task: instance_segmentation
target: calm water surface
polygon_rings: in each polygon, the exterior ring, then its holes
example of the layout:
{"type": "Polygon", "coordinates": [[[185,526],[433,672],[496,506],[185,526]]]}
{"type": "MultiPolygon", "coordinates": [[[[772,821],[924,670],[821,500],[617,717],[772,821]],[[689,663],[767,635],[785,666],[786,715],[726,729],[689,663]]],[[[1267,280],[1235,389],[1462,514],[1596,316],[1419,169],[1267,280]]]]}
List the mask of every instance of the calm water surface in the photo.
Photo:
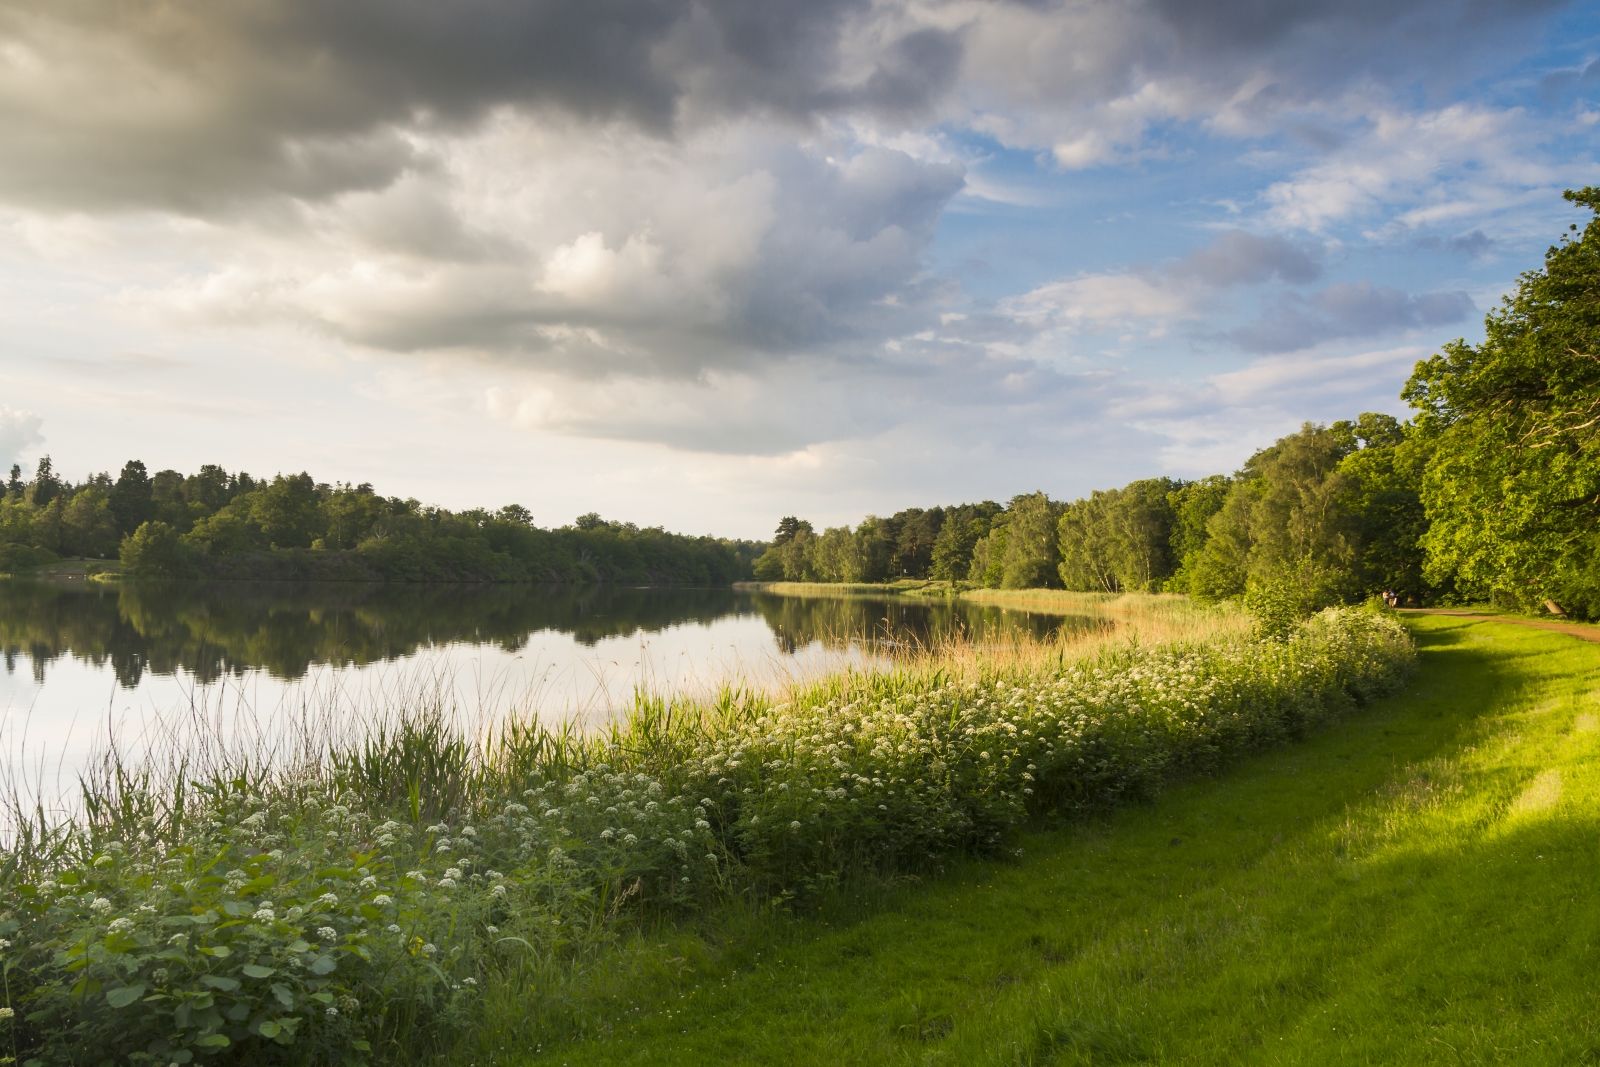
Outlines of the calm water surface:
{"type": "Polygon", "coordinates": [[[328,733],[367,721],[373,711],[436,700],[477,725],[509,713],[592,725],[627,711],[637,689],[662,694],[698,694],[729,683],[765,688],[847,666],[879,663],[890,649],[962,635],[981,640],[1096,625],[1091,621],[966,604],[866,598],[795,598],[723,589],[655,589],[234,583],[124,584],[0,581],[0,757],[8,774],[41,784],[72,775],[115,733],[124,746],[162,745],[162,739],[198,725],[216,737],[271,743],[275,724],[303,722],[310,711],[328,733]]]}

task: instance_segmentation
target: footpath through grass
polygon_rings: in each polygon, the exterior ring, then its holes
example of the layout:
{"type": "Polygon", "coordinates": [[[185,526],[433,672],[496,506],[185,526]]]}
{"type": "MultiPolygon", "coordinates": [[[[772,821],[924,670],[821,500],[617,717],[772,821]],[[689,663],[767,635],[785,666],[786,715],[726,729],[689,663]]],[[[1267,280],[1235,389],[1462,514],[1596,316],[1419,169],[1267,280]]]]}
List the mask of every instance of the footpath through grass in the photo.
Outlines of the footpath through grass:
{"type": "Polygon", "coordinates": [[[1494,622],[1437,616],[1411,618],[1422,656],[1409,690],[1213,780],[1193,781],[1097,824],[1023,835],[1015,861],[960,863],[942,877],[802,919],[757,918],[635,949],[620,959],[611,984],[558,1020],[567,1040],[551,1041],[553,1019],[504,1002],[461,1062],[514,1064],[719,1063],[847,1064],[1294,1063],[1600,1063],[1600,702],[1600,644],[1494,622]]]}

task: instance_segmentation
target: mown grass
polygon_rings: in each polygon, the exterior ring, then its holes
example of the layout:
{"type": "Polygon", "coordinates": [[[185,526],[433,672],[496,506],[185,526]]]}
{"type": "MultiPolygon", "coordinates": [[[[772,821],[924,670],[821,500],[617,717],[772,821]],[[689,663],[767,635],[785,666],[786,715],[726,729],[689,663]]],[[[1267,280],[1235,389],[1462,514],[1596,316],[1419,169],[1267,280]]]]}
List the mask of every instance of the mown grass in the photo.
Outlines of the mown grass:
{"type": "Polygon", "coordinates": [[[1600,987],[1593,982],[1600,913],[1600,646],[1530,628],[1439,616],[1411,618],[1422,656],[1412,686],[1302,743],[1258,756],[1222,779],[1187,781],[1155,801],[1091,824],[1023,834],[1013,861],[956,861],[945,874],[886,893],[844,894],[802,918],[725,912],[698,931],[644,938],[616,953],[562,1004],[531,1012],[528,1000],[500,992],[460,1064],[704,1063],[1047,1064],[1132,1063],[1600,1063],[1600,987]]]}

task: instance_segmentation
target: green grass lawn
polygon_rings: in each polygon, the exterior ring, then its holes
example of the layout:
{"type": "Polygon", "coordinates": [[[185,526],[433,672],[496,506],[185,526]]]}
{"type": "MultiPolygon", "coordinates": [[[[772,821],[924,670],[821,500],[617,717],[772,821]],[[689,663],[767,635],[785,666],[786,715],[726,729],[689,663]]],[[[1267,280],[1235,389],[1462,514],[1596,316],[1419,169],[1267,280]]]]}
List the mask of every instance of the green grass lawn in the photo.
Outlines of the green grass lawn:
{"type": "Polygon", "coordinates": [[[681,931],[616,950],[612,962],[550,1004],[499,1003],[461,1064],[774,1063],[788,1064],[1361,1063],[1600,1063],[1600,646],[1538,630],[1457,618],[1412,617],[1422,657],[1410,688],[1297,744],[1251,758],[1220,779],[1190,782],[1100,823],[1023,834],[1012,859],[958,862],[940,877],[846,900],[803,918],[725,915],[700,932],[681,931]]]}

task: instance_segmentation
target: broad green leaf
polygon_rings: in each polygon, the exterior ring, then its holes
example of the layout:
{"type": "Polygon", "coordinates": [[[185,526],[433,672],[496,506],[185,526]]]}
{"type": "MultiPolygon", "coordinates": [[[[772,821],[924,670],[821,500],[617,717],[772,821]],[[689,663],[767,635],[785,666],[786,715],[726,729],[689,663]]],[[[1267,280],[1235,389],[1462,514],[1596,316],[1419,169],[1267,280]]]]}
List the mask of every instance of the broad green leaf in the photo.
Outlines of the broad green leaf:
{"type": "Polygon", "coordinates": [[[276,973],[274,968],[265,966],[258,964],[252,963],[243,965],[240,970],[248,977],[259,979],[269,977],[276,973]]]}
{"type": "Polygon", "coordinates": [[[136,983],[112,989],[106,993],[107,1002],[114,1008],[122,1008],[131,1005],[144,995],[146,988],[145,983],[136,983]]]}

